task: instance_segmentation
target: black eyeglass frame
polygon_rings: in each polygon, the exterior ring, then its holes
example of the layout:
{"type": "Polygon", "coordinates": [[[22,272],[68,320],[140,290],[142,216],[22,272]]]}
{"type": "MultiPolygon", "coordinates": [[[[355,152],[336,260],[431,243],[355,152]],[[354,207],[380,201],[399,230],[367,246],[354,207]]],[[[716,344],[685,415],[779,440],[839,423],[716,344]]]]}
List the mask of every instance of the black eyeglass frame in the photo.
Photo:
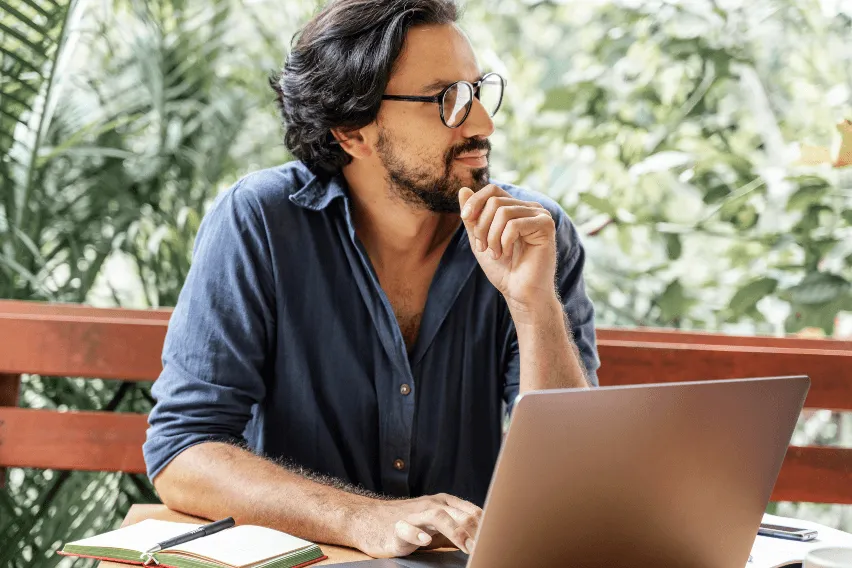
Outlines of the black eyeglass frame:
{"type": "Polygon", "coordinates": [[[486,74],[480,79],[472,83],[463,80],[452,83],[435,96],[382,95],[382,100],[390,100],[412,102],[425,102],[438,103],[440,116],[443,124],[449,128],[458,128],[464,123],[473,107],[472,99],[466,110],[465,114],[456,126],[449,126],[446,121],[444,114],[444,108],[443,99],[447,92],[459,84],[465,84],[470,88],[474,98],[479,99],[480,86],[488,79],[495,76],[500,79],[501,86],[500,97],[491,117],[495,116],[501,106],[505,90],[506,81],[502,76],[495,72],[491,72],[486,74]]]}

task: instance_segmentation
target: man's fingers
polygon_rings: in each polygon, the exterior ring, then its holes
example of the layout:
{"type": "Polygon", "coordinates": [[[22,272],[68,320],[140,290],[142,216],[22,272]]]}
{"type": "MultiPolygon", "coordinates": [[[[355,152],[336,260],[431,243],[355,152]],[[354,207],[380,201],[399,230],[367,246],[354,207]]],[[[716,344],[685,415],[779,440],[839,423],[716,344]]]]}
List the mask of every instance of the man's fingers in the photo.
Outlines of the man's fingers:
{"type": "Polygon", "coordinates": [[[479,214],[475,221],[474,232],[476,239],[483,243],[480,252],[484,251],[488,246],[488,241],[489,229],[498,211],[504,207],[515,206],[523,206],[525,203],[510,197],[496,196],[492,196],[486,200],[482,210],[479,214]]]}
{"type": "Polygon", "coordinates": [[[458,195],[460,207],[460,210],[463,210],[467,202],[474,194],[473,190],[467,187],[462,187],[459,191],[458,195]]]}
{"type": "MultiPolygon", "coordinates": [[[[503,245],[503,233],[509,221],[519,218],[544,215],[550,218],[550,213],[540,204],[534,201],[528,202],[514,198],[504,190],[492,184],[474,193],[470,188],[464,187],[459,191],[459,202],[462,209],[462,219],[473,249],[480,253],[490,249],[492,258],[499,259],[505,252],[510,254],[513,247],[503,245]]],[[[510,245],[520,236],[513,233],[508,240],[510,245]]]]}
{"type": "Polygon", "coordinates": [[[432,537],[421,529],[404,520],[399,520],[395,526],[395,533],[398,538],[406,543],[418,546],[420,547],[429,545],[432,541],[432,537]]]}
{"type": "Polygon", "coordinates": [[[474,504],[452,495],[448,494],[441,494],[436,497],[444,501],[443,502],[452,507],[480,519],[482,515],[482,509],[474,504]]]}
{"type": "Polygon", "coordinates": [[[506,225],[500,236],[500,243],[503,250],[511,252],[513,244],[520,239],[535,235],[538,233],[541,237],[541,243],[534,240],[529,244],[544,244],[544,239],[548,239],[552,238],[550,235],[554,226],[552,217],[548,214],[540,213],[536,215],[527,217],[514,218],[507,221],[506,225]]]}
{"type": "MultiPolygon", "coordinates": [[[[498,209],[487,231],[487,235],[484,240],[491,251],[492,258],[497,259],[503,254],[502,236],[509,222],[522,218],[534,217],[540,214],[540,210],[531,208],[524,206],[503,206],[498,209]]],[[[505,250],[508,252],[512,251],[508,246],[505,250]]]]}
{"type": "Polygon", "coordinates": [[[475,221],[483,209],[485,204],[491,196],[511,197],[506,191],[492,184],[489,184],[472,195],[467,198],[461,210],[461,216],[464,221],[475,221]]]}
{"type": "Polygon", "coordinates": [[[465,550],[470,553],[474,545],[475,540],[478,534],[479,521],[479,517],[467,513],[452,507],[447,507],[446,511],[448,512],[453,519],[468,535],[465,541],[465,550]]]}
{"type": "Polygon", "coordinates": [[[407,521],[411,524],[422,529],[433,529],[448,538],[456,547],[469,554],[468,540],[472,542],[475,535],[471,535],[465,527],[456,522],[448,512],[442,508],[434,508],[408,517],[407,521]]]}

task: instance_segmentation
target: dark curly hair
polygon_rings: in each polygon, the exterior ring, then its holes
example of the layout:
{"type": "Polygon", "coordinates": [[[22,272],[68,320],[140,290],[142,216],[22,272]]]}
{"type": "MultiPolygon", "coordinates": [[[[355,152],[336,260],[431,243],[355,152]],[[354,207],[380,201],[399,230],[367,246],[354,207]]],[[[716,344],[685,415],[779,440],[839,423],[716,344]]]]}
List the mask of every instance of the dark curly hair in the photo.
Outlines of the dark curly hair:
{"type": "Polygon", "coordinates": [[[333,139],[331,128],[358,129],[374,121],[380,108],[381,99],[409,29],[418,25],[456,23],[459,13],[454,0],[333,0],[293,38],[293,44],[282,71],[273,75],[269,81],[275,93],[285,131],[285,143],[290,152],[317,176],[330,177],[338,173],[351,159],[333,139]]]}

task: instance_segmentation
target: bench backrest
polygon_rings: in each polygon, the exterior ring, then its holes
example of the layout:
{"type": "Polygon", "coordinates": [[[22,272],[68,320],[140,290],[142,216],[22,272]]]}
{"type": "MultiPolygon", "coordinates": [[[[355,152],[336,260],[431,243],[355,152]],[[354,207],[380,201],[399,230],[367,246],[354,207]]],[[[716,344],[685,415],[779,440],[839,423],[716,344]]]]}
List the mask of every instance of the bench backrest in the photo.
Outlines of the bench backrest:
{"type": "MultiPolygon", "coordinates": [[[[19,375],[26,373],[135,381],[155,381],[161,369],[160,358],[170,310],[145,311],[0,301],[0,466],[143,473],[145,469],[141,451],[147,425],[145,415],[108,412],[80,412],[17,408],[19,375]]],[[[601,329],[597,333],[602,366],[599,373],[601,385],[612,385],[806,374],[811,377],[812,385],[805,406],[810,409],[852,410],[852,342],[816,339],[749,337],[644,329],[601,329]]],[[[790,447],[773,493],[773,500],[852,503],[852,449],[829,447],[790,447]]]]}

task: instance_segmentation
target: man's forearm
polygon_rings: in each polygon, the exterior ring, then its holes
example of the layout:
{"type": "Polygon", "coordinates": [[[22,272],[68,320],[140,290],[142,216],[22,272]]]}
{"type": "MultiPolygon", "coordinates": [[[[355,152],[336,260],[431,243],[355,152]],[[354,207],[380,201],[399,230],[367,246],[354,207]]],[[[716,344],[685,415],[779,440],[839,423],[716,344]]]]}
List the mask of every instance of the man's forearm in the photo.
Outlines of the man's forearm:
{"type": "Polygon", "coordinates": [[[217,519],[231,516],[240,524],[251,524],[271,527],[314,542],[355,546],[354,536],[349,529],[354,514],[372,499],[313,481],[243,449],[223,443],[210,442],[190,447],[178,455],[155,479],[154,483],[164,503],[170,508],[209,519],[217,519]]]}
{"type": "Polygon", "coordinates": [[[572,339],[565,316],[558,298],[554,295],[552,299],[545,299],[540,306],[520,308],[516,308],[512,313],[518,337],[520,361],[520,393],[545,389],[583,387],[589,386],[577,348],[572,339]]]}

